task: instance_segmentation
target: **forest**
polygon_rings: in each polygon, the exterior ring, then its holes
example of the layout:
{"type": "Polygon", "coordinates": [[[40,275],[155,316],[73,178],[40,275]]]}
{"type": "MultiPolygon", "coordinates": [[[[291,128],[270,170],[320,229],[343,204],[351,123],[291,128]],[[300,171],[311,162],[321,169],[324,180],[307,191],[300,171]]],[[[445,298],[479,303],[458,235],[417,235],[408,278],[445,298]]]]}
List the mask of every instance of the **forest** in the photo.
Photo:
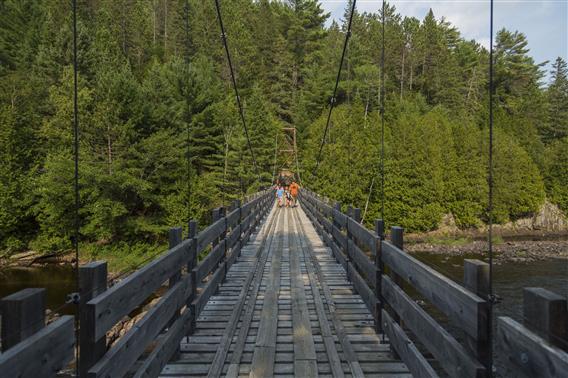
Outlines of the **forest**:
{"type": "MultiPolygon", "coordinates": [[[[352,34],[346,54],[334,110],[317,175],[314,169],[337,73],[350,5],[341,21],[333,21],[316,0],[221,0],[223,19],[259,174],[255,171],[238,112],[213,1],[190,0],[78,0],[78,95],[80,142],[80,250],[93,255],[108,253],[142,255],[153,253],[166,244],[168,228],[197,218],[202,226],[208,223],[211,209],[270,185],[281,162],[274,154],[283,127],[297,128],[301,185],[345,204],[363,208],[367,204],[366,223],[383,216],[388,226],[397,224],[414,233],[437,229],[444,214],[452,214],[461,229],[481,227],[487,220],[489,53],[479,42],[464,39],[458,29],[432,10],[422,19],[401,16],[394,5],[388,4],[385,11],[384,72],[381,72],[382,38],[382,13],[354,13],[352,34]],[[384,170],[380,170],[381,87],[384,83],[384,170]],[[380,182],[384,179],[384,215],[381,211],[380,182]]],[[[23,251],[56,252],[70,250],[74,207],[72,22],[70,0],[1,0],[0,9],[0,255],[23,251]]],[[[533,61],[523,32],[500,29],[495,38],[495,222],[503,223],[531,215],[547,201],[568,212],[568,65],[561,57],[550,63],[533,61]]]]}

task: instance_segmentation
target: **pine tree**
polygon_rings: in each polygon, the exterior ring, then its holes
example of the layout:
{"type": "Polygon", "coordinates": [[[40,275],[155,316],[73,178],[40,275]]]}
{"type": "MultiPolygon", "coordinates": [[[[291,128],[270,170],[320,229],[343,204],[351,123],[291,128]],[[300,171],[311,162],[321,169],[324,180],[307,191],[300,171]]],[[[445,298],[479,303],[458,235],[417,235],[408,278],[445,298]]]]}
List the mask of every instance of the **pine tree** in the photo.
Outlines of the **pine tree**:
{"type": "Polygon", "coordinates": [[[568,136],[568,68],[567,64],[562,58],[558,57],[553,65],[552,76],[552,81],[547,91],[547,95],[549,104],[549,111],[547,127],[541,131],[544,140],[548,142],[568,136]]]}

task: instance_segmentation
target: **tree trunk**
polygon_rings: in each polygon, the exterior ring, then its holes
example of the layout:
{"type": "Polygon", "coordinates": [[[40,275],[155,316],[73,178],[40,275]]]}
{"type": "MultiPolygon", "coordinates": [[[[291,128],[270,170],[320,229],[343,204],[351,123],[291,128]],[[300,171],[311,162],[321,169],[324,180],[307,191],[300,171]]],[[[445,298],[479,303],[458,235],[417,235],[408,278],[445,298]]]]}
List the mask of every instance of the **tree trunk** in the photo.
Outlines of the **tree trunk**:
{"type": "Polygon", "coordinates": [[[404,67],[405,69],[405,47],[403,47],[402,52],[402,68],[400,86],[400,97],[401,101],[403,97],[404,79],[404,76],[405,72],[404,67]]]}
{"type": "Polygon", "coordinates": [[[168,37],[167,32],[168,20],[167,22],[168,16],[168,0],[164,0],[164,56],[166,56],[167,48],[167,41],[168,37]]]}
{"type": "Polygon", "coordinates": [[[108,171],[109,175],[112,175],[112,147],[111,134],[110,125],[111,124],[107,125],[107,151],[108,167],[108,171]]]}

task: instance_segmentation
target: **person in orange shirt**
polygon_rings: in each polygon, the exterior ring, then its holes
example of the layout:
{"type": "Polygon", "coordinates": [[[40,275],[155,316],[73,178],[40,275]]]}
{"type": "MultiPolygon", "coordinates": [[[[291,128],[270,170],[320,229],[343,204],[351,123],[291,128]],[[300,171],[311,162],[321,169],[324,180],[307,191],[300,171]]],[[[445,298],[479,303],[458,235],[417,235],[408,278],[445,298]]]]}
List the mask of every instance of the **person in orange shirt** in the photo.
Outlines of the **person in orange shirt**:
{"type": "Polygon", "coordinates": [[[296,207],[297,205],[297,198],[299,189],[299,185],[294,181],[293,181],[289,188],[290,193],[292,197],[293,207],[296,207]]]}

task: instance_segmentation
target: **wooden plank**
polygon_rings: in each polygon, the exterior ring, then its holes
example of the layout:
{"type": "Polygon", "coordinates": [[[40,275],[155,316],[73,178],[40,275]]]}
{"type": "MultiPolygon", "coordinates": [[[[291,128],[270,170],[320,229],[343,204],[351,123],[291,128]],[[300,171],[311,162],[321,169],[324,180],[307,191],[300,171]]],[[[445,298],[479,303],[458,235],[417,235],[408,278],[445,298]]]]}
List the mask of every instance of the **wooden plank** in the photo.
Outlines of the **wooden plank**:
{"type": "Polygon", "coordinates": [[[93,342],[98,340],[105,336],[107,331],[126,315],[140,305],[183,265],[192,259],[191,249],[192,240],[185,241],[132,274],[109,289],[91,300],[84,306],[90,319],[96,319],[91,337],[93,342]]]}
{"type": "Polygon", "coordinates": [[[127,373],[146,348],[156,337],[163,329],[172,317],[181,307],[185,305],[187,297],[191,294],[192,290],[191,278],[188,274],[179,281],[145,314],[143,318],[139,321],[106,353],[104,357],[100,360],[89,370],[88,377],[117,376],[122,376],[127,373]]]}
{"type": "Polygon", "coordinates": [[[348,217],[340,211],[336,209],[333,209],[333,216],[334,222],[335,222],[342,227],[346,227],[348,217]]]}
{"type": "Polygon", "coordinates": [[[404,252],[387,241],[382,241],[382,261],[408,282],[439,309],[463,329],[467,334],[476,339],[482,339],[486,336],[487,322],[485,309],[487,302],[430,267],[404,252]]]}
{"type": "Polygon", "coordinates": [[[210,279],[204,286],[200,293],[192,303],[193,308],[197,318],[205,306],[210,297],[215,293],[219,285],[223,279],[225,275],[225,263],[222,263],[215,272],[210,279]]]}
{"type": "Polygon", "coordinates": [[[415,302],[399,287],[387,276],[383,276],[382,283],[382,292],[384,300],[393,308],[404,322],[405,326],[417,337],[439,362],[444,369],[450,376],[471,377],[481,377],[485,375],[485,369],[480,363],[473,359],[459,343],[424,310],[415,302]]]}
{"type": "Polygon", "coordinates": [[[357,272],[355,267],[352,263],[348,263],[348,268],[347,270],[350,280],[353,284],[353,286],[357,293],[360,295],[368,310],[372,313],[374,312],[377,301],[374,291],[368,286],[366,282],[357,272]]]}
{"type": "Polygon", "coordinates": [[[53,377],[71,361],[73,360],[74,354],[74,320],[72,316],[63,316],[55,321],[6,351],[5,353],[0,354],[0,377],[5,378],[19,377],[24,378],[53,377]]]}
{"type": "MultiPolygon", "coordinates": [[[[340,342],[343,351],[344,357],[347,361],[349,366],[349,370],[353,377],[359,378],[364,376],[363,372],[359,364],[357,356],[351,343],[341,319],[341,313],[337,309],[328,281],[324,275],[321,264],[313,253],[314,249],[311,240],[307,237],[305,241],[304,251],[308,252],[323,290],[324,295],[334,327],[338,341],[340,342]]],[[[300,222],[300,228],[305,233],[304,225],[300,222]]],[[[319,338],[314,335],[314,339],[319,338]]],[[[335,343],[335,337],[333,339],[335,343]]]]}
{"type": "Polygon", "coordinates": [[[349,218],[347,227],[349,231],[356,239],[359,245],[363,246],[371,251],[373,256],[376,252],[379,240],[378,236],[377,236],[371,231],[367,229],[362,225],[358,222],[353,219],[349,218]]]}
{"type": "Polygon", "coordinates": [[[568,315],[567,300],[562,296],[545,289],[541,288],[530,287],[523,290],[523,311],[524,323],[527,327],[550,343],[568,351],[568,315]]]}
{"type": "Polygon", "coordinates": [[[346,250],[347,246],[347,238],[338,228],[334,226],[332,229],[332,235],[334,239],[338,245],[342,250],[346,250]]]}
{"type": "MultiPolygon", "coordinates": [[[[278,295],[280,288],[281,267],[282,253],[283,231],[278,231],[279,241],[277,248],[272,253],[272,257],[271,266],[266,289],[264,295],[263,304],[258,332],[256,339],[252,363],[251,376],[269,376],[273,373],[274,360],[277,338],[278,307],[278,295]]],[[[287,216],[287,212],[283,212],[284,221],[283,224],[286,225],[287,216]]]]}
{"type": "MultiPolygon", "coordinates": [[[[259,271],[254,278],[252,289],[250,296],[250,302],[246,309],[245,313],[242,319],[242,323],[236,340],[230,365],[226,375],[229,378],[233,378],[238,376],[239,365],[246,346],[247,336],[252,322],[258,294],[262,280],[263,273],[259,271]]],[[[280,218],[284,214],[275,208],[271,221],[268,223],[269,239],[266,244],[266,247],[261,249],[261,255],[259,265],[262,269],[265,265],[275,238],[277,226],[280,218]]],[[[282,235],[279,235],[278,240],[281,248],[282,235]]]]}
{"type": "MultiPolygon", "coordinates": [[[[251,293],[249,306],[255,308],[256,299],[260,286],[264,265],[268,256],[268,251],[266,245],[270,246],[273,234],[263,232],[259,250],[260,257],[254,263],[241,287],[237,303],[235,304],[230,318],[227,324],[224,328],[223,337],[217,350],[212,360],[211,367],[208,373],[208,377],[220,377],[235,333],[237,329],[243,308],[247,299],[247,294],[251,288],[251,293]]],[[[245,338],[252,319],[252,311],[245,313],[241,326],[244,331],[239,337],[245,338]]],[[[233,356],[240,361],[240,355],[244,347],[244,343],[239,343],[237,339],[233,356]]],[[[268,225],[268,230],[271,230],[275,220],[273,216],[268,225]]],[[[235,375],[232,371],[228,376],[235,375]]]]}
{"type": "Polygon", "coordinates": [[[373,289],[375,288],[376,272],[376,268],[372,261],[365,255],[361,249],[357,246],[353,240],[348,240],[349,254],[350,259],[355,265],[358,271],[365,279],[366,283],[369,287],[373,289]]]}
{"type": "Polygon", "coordinates": [[[42,288],[27,288],[0,299],[0,314],[2,314],[1,330],[2,342],[2,351],[6,351],[37,332],[45,326],[45,307],[46,289],[42,288]]]}
{"type": "Polygon", "coordinates": [[[227,249],[232,248],[233,248],[238,241],[241,234],[241,228],[240,224],[238,225],[232,229],[231,233],[228,234],[226,239],[227,243],[227,249]]]}
{"type": "Polygon", "coordinates": [[[236,226],[239,222],[241,217],[241,210],[240,208],[236,208],[228,214],[226,216],[227,223],[227,227],[231,227],[232,228],[236,226]]]}
{"type": "Polygon", "coordinates": [[[401,328],[390,316],[384,309],[382,313],[383,324],[383,328],[388,337],[391,344],[409,369],[413,376],[418,377],[438,377],[438,375],[401,328]]]}
{"type": "Polygon", "coordinates": [[[224,232],[226,231],[226,225],[225,218],[221,218],[213,223],[197,235],[197,245],[196,250],[197,248],[198,253],[205,249],[206,247],[216,239],[224,232]]]}
{"type": "MultiPolygon", "coordinates": [[[[324,305],[317,286],[317,279],[310,252],[305,250],[303,243],[303,239],[306,235],[300,230],[301,226],[297,208],[293,213],[295,219],[294,228],[294,245],[297,253],[301,252],[304,256],[306,268],[311,288],[317,315],[318,322],[320,326],[322,336],[333,377],[345,377],[341,365],[341,361],[333,338],[333,334],[326,314],[324,305]]],[[[299,370],[303,367],[299,366],[297,370],[295,364],[295,371],[297,376],[301,376],[299,370]]]]}
{"type": "Polygon", "coordinates": [[[155,347],[143,363],[137,370],[134,376],[135,378],[146,377],[157,377],[170,359],[179,348],[179,344],[183,337],[191,332],[192,320],[192,314],[189,308],[186,308],[181,314],[181,315],[168,330],[168,332],[160,339],[155,347]]]}
{"type": "Polygon", "coordinates": [[[496,347],[497,353],[501,358],[504,363],[503,370],[498,372],[503,376],[530,377],[564,377],[568,376],[568,353],[565,352],[551,345],[542,338],[524,327],[519,323],[508,317],[499,317],[497,321],[496,347]]]}
{"type": "MultiPolygon", "coordinates": [[[[300,269],[300,262],[299,255],[301,252],[294,241],[290,239],[294,236],[291,227],[293,213],[292,217],[288,217],[288,224],[284,231],[288,236],[287,244],[290,248],[289,256],[290,260],[291,301],[292,303],[292,317],[294,340],[294,356],[295,361],[299,359],[306,360],[316,360],[315,348],[313,340],[305,291],[304,290],[304,281],[300,269]]],[[[295,370],[296,376],[302,376],[299,372],[295,370]]],[[[301,363],[300,367],[306,367],[301,363]]]]}
{"type": "Polygon", "coordinates": [[[79,267],[80,296],[80,346],[79,350],[80,354],[79,362],[80,368],[80,376],[86,376],[88,370],[105,354],[107,347],[105,336],[95,342],[90,341],[95,338],[89,334],[94,330],[93,325],[97,319],[89,319],[88,312],[83,310],[86,303],[98,295],[107,290],[107,265],[106,261],[95,261],[79,267]]]}
{"type": "Polygon", "coordinates": [[[197,282],[199,282],[205,277],[216,267],[219,262],[225,255],[225,250],[226,240],[222,240],[219,244],[216,245],[213,249],[201,262],[198,266],[193,269],[197,282]]]}

